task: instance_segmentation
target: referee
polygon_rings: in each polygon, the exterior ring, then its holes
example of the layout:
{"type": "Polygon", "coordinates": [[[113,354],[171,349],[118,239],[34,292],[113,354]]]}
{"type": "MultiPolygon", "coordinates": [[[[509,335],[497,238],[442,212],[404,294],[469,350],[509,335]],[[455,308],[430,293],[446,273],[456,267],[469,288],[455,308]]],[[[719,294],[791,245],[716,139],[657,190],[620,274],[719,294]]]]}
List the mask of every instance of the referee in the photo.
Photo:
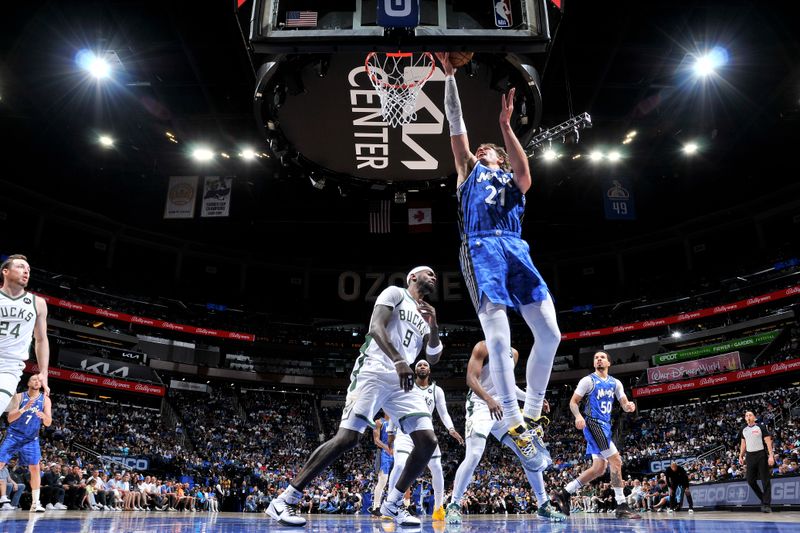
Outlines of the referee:
{"type": "Polygon", "coordinates": [[[771,492],[770,469],[775,463],[773,451],[772,433],[766,426],[756,423],[756,417],[752,411],[746,411],[744,419],[748,425],[740,431],[740,463],[746,465],[746,481],[761,502],[761,512],[771,513],[771,492]],[[756,482],[759,478],[762,482],[763,492],[756,482]]]}

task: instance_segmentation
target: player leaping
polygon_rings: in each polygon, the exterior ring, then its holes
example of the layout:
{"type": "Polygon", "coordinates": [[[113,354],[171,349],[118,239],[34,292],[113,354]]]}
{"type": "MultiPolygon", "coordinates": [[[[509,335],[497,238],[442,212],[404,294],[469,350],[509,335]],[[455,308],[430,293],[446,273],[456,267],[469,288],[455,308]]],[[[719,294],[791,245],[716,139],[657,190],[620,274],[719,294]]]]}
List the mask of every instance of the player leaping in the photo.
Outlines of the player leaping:
{"type": "Polygon", "coordinates": [[[480,144],[474,154],[470,149],[452,66],[447,53],[437,53],[445,72],[445,109],[449,124],[451,144],[458,176],[459,223],[462,238],[460,261],[466,284],[483,329],[489,354],[489,365],[502,409],[504,422],[514,442],[526,457],[537,453],[533,441],[542,435],[540,420],[544,398],[560,336],[553,300],[546,284],[531,260],[529,246],[521,237],[521,222],[525,205],[525,194],[531,186],[531,175],[526,155],[510,124],[514,103],[515,88],[503,95],[499,123],[506,149],[493,144],[480,144]],[[509,307],[519,312],[532,332],[535,342],[526,365],[526,396],[522,415],[519,410],[515,392],[514,363],[511,357],[511,334],[507,311],[509,307]]]}

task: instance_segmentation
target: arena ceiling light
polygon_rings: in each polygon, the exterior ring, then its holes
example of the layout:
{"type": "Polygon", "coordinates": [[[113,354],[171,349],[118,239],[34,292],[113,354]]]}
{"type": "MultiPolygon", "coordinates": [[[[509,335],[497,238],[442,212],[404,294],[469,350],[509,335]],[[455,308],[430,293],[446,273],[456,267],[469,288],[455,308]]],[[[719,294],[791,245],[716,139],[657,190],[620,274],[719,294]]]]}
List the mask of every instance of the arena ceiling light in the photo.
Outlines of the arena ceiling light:
{"type": "Polygon", "coordinates": [[[558,155],[556,151],[551,148],[547,148],[543,153],[543,157],[545,161],[550,162],[555,161],[558,157],[558,155]]]}
{"type": "Polygon", "coordinates": [[[728,63],[729,55],[726,49],[720,46],[715,46],[710,52],[696,57],[693,67],[694,72],[698,77],[705,78],[715,73],[717,69],[728,63]]]}
{"type": "Polygon", "coordinates": [[[611,151],[607,156],[608,161],[614,163],[614,162],[618,162],[621,158],[621,156],[620,152],[616,151],[611,151]]]}
{"type": "Polygon", "coordinates": [[[598,162],[602,160],[604,156],[602,152],[598,150],[597,150],[590,152],[589,157],[592,162],[598,162]]]}
{"type": "Polygon", "coordinates": [[[113,147],[114,143],[114,139],[111,137],[107,135],[102,135],[98,138],[98,142],[102,145],[101,146],[108,148],[113,147]]]}
{"type": "Polygon", "coordinates": [[[79,67],[87,71],[94,77],[99,80],[109,77],[111,74],[111,65],[105,58],[87,49],[81,49],[76,55],[75,61],[79,67]]]}
{"type": "Polygon", "coordinates": [[[207,162],[213,159],[215,153],[210,149],[206,147],[199,147],[194,149],[192,153],[192,157],[197,161],[202,162],[207,162]]]}
{"type": "Polygon", "coordinates": [[[682,151],[687,155],[693,155],[697,153],[699,149],[699,146],[694,142],[689,142],[683,146],[682,151]]]}
{"type": "Polygon", "coordinates": [[[243,159],[248,161],[253,160],[257,157],[257,155],[252,149],[248,148],[243,148],[239,154],[239,156],[243,159]]]}

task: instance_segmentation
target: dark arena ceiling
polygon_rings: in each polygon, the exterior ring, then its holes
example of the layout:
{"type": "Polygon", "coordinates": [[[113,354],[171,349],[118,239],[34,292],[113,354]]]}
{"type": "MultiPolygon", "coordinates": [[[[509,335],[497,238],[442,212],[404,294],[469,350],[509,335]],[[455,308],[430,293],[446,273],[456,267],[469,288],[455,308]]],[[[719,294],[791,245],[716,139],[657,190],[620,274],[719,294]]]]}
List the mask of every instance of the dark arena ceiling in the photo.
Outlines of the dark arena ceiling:
{"type": "MultiPolygon", "coordinates": [[[[54,241],[48,264],[65,271],[82,269],[80,235],[106,232],[141,244],[128,263],[149,258],[152,244],[162,250],[177,248],[235,263],[250,261],[315,268],[399,268],[425,262],[456,270],[458,241],[453,174],[441,171],[413,181],[330,172],[322,189],[312,185],[325,176],[290,161],[298,147],[276,154],[266,141],[264,120],[253,108],[256,74],[265,56],[248,52],[251,0],[237,13],[236,2],[54,1],[18,3],[0,19],[0,140],[3,150],[0,203],[6,248],[29,249],[37,238],[36,219],[26,220],[26,212],[49,217],[39,249],[54,241]],[[233,176],[230,217],[214,219],[163,220],[169,176],[233,176]],[[80,50],[102,50],[111,61],[111,76],[98,82],[75,62],[80,50]],[[369,233],[370,201],[391,201],[391,234],[375,235],[369,233]],[[407,206],[431,206],[434,226],[432,233],[408,234],[407,206]],[[202,144],[213,149],[214,159],[203,164],[192,159],[191,152],[202,144]],[[263,155],[247,162],[238,156],[246,146],[263,155]],[[53,221],[65,221],[63,239],[52,235],[53,221]],[[102,134],[114,139],[113,147],[105,148],[97,141],[102,134]],[[397,192],[405,193],[407,204],[393,203],[397,192]]],[[[716,250],[751,249],[757,236],[750,220],[783,211],[762,236],[761,249],[796,248],[800,225],[796,163],[800,100],[800,42],[786,3],[716,0],[627,2],[563,0],[563,12],[548,2],[551,42],[546,52],[532,56],[541,80],[541,127],[548,128],[588,111],[593,127],[580,131],[580,142],[552,143],[559,156],[547,162],[542,146],[531,160],[535,183],[528,196],[525,230],[535,260],[549,264],[627,250],[702,232],[718,234],[716,250]],[[614,180],[620,180],[635,199],[635,220],[608,220],[603,199],[614,180]],[[716,48],[721,63],[713,74],[700,78],[692,71],[695,59],[716,48]],[[682,151],[686,144],[695,143],[698,151],[690,156],[682,151]],[[600,162],[590,161],[594,150],[607,154],[600,162]],[[609,162],[607,153],[617,150],[620,160],[609,162]]],[[[343,136],[321,116],[326,108],[347,108],[311,82],[305,92],[289,86],[283,112],[289,137],[305,134],[303,141],[334,145],[343,136]],[[293,112],[310,118],[292,123],[293,112]]],[[[490,87],[464,110],[469,129],[491,136],[501,93],[490,87]]],[[[664,256],[658,251],[625,264],[630,271],[647,270],[664,256]]],[[[493,85],[491,63],[479,65],[478,79],[493,85]]],[[[336,167],[336,150],[325,155],[327,167],[336,167]]],[[[436,141],[447,145],[446,131],[436,141]]],[[[671,250],[683,255],[683,244],[671,250]]]]}

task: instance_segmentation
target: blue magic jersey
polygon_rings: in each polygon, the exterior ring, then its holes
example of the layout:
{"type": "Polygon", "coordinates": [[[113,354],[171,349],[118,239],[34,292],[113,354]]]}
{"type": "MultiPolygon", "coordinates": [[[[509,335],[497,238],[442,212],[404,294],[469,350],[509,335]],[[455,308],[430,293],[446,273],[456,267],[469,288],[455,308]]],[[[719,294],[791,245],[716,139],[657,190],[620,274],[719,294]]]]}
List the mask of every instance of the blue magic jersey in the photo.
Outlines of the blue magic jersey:
{"type": "Polygon", "coordinates": [[[511,174],[501,169],[495,170],[477,162],[471,173],[458,189],[457,194],[459,201],[459,224],[462,237],[482,232],[498,232],[520,235],[525,205],[525,197],[516,185],[511,174]]]}
{"type": "MultiPolygon", "coordinates": [[[[35,413],[43,411],[45,395],[40,392],[38,396],[34,401],[32,406],[26,409],[19,418],[10,424],[8,428],[8,434],[13,435],[21,440],[33,440],[38,438],[42,420],[35,413]]],[[[22,393],[20,408],[25,408],[30,400],[27,391],[22,393]]]]}
{"type": "Polygon", "coordinates": [[[611,424],[611,416],[614,400],[618,399],[624,395],[623,389],[621,383],[610,375],[605,380],[594,373],[583,378],[576,389],[576,393],[587,398],[584,410],[585,416],[611,424]]]}

